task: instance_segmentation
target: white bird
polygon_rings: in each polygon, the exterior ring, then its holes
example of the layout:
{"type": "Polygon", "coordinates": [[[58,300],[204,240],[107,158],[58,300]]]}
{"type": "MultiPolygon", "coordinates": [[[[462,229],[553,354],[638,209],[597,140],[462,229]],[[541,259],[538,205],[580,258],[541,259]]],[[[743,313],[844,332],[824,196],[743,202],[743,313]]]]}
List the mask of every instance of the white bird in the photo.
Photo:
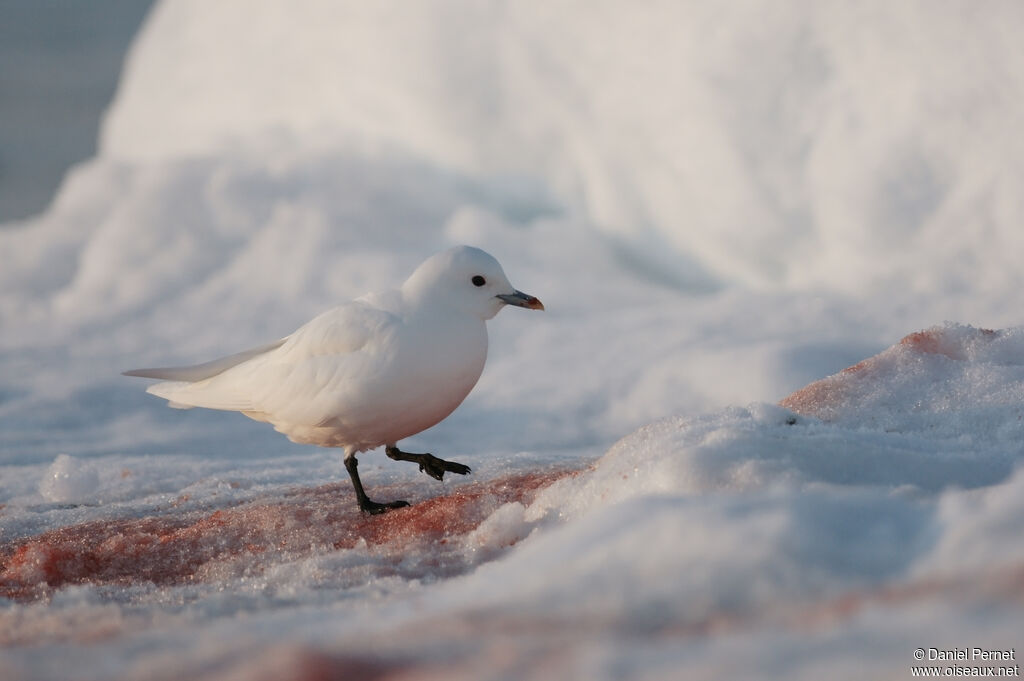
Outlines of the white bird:
{"type": "Polygon", "coordinates": [[[294,442],[344,448],[344,464],[351,478],[361,511],[375,514],[408,505],[405,501],[379,503],[368,499],[358,475],[356,454],[382,446],[390,459],[417,462],[421,470],[441,481],[445,472],[468,474],[470,467],[425,454],[403,452],[397,442],[433,426],[451,414],[474,387],[484,368],[488,344],[485,322],[507,304],[543,311],[541,301],[512,287],[500,265],[489,253],[463,245],[432,256],[418,267],[399,289],[365,296],[322,313],[286,337],[269,344],[195,366],[130,370],[124,375],[163,379],[148,388],[148,392],[167,399],[173,408],[200,407],[241,412],[255,420],[268,422],[294,442]]]}

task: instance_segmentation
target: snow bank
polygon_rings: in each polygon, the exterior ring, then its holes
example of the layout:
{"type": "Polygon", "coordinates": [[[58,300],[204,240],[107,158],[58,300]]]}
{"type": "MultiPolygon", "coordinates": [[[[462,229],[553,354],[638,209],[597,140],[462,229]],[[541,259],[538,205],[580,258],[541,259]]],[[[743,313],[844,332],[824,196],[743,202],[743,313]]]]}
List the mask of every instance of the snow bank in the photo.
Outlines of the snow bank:
{"type": "Polygon", "coordinates": [[[617,443],[601,461],[606,477],[591,483],[599,486],[583,496],[597,504],[627,494],[668,489],[696,494],[718,490],[745,492],[785,484],[875,485],[906,490],[938,491],[950,486],[975,487],[1005,481],[1024,453],[1024,341],[1020,328],[997,331],[948,324],[909,335],[894,346],[835,375],[813,383],[780,401],[782,407],[760,404],[697,417],[676,417],[647,426],[617,443]],[[635,485],[621,485],[619,479],[636,480],[635,485]]]}
{"type": "Polygon", "coordinates": [[[306,0],[294,6],[190,0],[159,5],[136,45],[102,135],[102,155],[117,158],[162,160],[248,146],[253,138],[282,137],[323,148],[355,139],[375,149],[395,149],[470,176],[512,172],[538,178],[570,209],[651,270],[688,290],[728,283],[861,289],[866,282],[954,292],[966,285],[993,293],[1022,283],[1012,253],[1019,252],[1023,146],[1016,129],[1024,99],[1024,58],[1017,46],[1024,10],[1010,1],[989,5],[913,2],[894,9],[867,9],[840,2],[804,3],[754,2],[739,10],[691,2],[639,7],[611,2],[506,3],[447,0],[419,5],[306,0]]]}
{"type": "Polygon", "coordinates": [[[577,520],[532,541],[509,558],[479,570],[472,578],[482,588],[467,598],[476,603],[486,599],[486,586],[518,572],[533,576],[516,580],[524,591],[496,596],[508,605],[532,601],[552,609],[593,609],[643,619],[650,608],[673,620],[700,620],[722,611],[753,610],[770,603],[792,602],[939,570],[1022,568],[1019,545],[1005,533],[1024,518],[1019,498],[1024,472],[1013,473],[1024,460],[1024,341],[1020,328],[996,331],[949,325],[912,334],[890,349],[839,374],[814,383],[782,401],[800,412],[762,403],[697,417],[678,417],[647,426],[617,442],[596,464],[593,471],[561,480],[544,490],[523,516],[534,521],[552,517],[577,520]]]}

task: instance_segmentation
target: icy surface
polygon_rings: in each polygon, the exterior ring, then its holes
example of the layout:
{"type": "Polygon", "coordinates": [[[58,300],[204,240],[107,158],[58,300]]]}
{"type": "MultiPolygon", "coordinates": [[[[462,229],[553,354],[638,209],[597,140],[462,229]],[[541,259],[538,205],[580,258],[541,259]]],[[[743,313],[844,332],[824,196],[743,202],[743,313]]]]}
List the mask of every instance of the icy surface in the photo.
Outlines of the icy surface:
{"type": "Polygon", "coordinates": [[[91,463],[78,460],[65,454],[60,454],[46,471],[39,484],[39,492],[43,498],[50,502],[81,503],[94,499],[99,488],[99,477],[95,468],[91,463]]]}
{"type": "Polygon", "coordinates": [[[308,2],[284,5],[179,0],[159,4],[135,43],[94,160],[72,171],[48,212],[0,232],[0,665],[5,679],[626,678],[907,678],[915,647],[1016,647],[1024,619],[1024,333],[1020,309],[1024,166],[1018,125],[1024,114],[1024,16],[1018,3],[911,3],[875,10],[842,3],[751,3],[728,9],[707,3],[384,3],[308,2]],[[230,413],[168,410],[120,370],[201,361],[276,339],[336,302],[400,282],[427,255],[457,243],[476,244],[497,256],[513,282],[545,300],[544,314],[507,310],[492,321],[489,363],[477,388],[449,420],[402,444],[471,465],[470,479],[438,483],[375,452],[362,455],[360,473],[376,495],[414,503],[379,519],[359,516],[338,452],[291,444],[268,427],[230,413]]]}

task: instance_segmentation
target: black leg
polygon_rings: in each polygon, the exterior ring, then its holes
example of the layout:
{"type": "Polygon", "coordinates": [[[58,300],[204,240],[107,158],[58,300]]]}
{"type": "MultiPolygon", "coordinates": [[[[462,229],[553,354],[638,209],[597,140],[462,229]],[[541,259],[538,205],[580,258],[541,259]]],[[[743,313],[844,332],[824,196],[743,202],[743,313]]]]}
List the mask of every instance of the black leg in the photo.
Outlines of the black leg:
{"type": "Polygon", "coordinates": [[[408,502],[404,501],[397,501],[386,503],[375,502],[369,499],[364,490],[357,471],[358,463],[357,458],[354,455],[345,457],[344,462],[345,466],[351,478],[355,491],[360,510],[372,514],[381,514],[391,509],[409,506],[408,502]]]}
{"type": "Polygon", "coordinates": [[[412,453],[404,452],[395,445],[387,445],[385,449],[386,455],[393,460],[414,462],[419,464],[419,469],[437,480],[442,480],[445,472],[450,472],[465,475],[472,471],[469,467],[459,463],[447,461],[434,456],[429,453],[412,453]]]}

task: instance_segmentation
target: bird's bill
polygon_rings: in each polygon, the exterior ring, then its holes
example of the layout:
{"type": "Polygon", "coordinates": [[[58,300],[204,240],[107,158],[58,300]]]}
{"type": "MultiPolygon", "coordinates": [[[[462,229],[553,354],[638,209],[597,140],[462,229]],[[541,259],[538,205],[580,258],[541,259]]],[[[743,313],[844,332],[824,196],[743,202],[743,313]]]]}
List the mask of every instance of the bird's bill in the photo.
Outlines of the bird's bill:
{"type": "Polygon", "coordinates": [[[538,298],[517,290],[512,294],[500,294],[495,296],[507,304],[526,308],[528,309],[543,310],[545,309],[543,304],[538,298]]]}

